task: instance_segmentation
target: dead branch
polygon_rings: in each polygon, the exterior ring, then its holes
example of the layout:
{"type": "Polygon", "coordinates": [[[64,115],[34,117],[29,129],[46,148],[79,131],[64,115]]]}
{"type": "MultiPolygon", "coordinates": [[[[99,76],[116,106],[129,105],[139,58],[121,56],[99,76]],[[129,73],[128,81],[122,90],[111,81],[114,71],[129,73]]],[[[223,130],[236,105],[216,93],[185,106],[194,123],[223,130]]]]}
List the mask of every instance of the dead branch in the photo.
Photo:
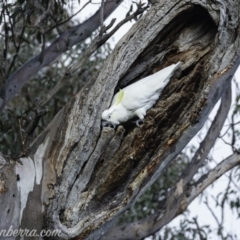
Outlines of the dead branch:
{"type": "MultiPolygon", "coordinates": [[[[124,225],[111,228],[100,240],[109,240],[113,239],[122,240],[128,239],[129,240],[134,239],[132,240],[142,239],[153,234],[158,231],[164,226],[177,216],[183,212],[198,195],[215,181],[228,171],[232,169],[240,163],[240,155],[235,153],[228,157],[211,170],[206,174],[202,176],[200,180],[192,186],[190,191],[181,193],[184,197],[183,199],[181,198],[176,199],[175,205],[171,205],[174,209],[175,214],[169,218],[169,214],[166,214],[167,209],[163,207],[159,212],[139,221],[124,225]],[[181,199],[183,201],[178,201],[181,199]]],[[[168,204],[168,201],[165,202],[168,204]]]]}
{"type": "Polygon", "coordinates": [[[48,93],[45,97],[46,98],[42,99],[40,103],[39,102],[40,107],[44,107],[60,89],[67,85],[72,75],[83,68],[84,67],[86,62],[92,54],[108,40],[117,30],[127,22],[132,20],[132,19],[136,18],[137,15],[142,14],[143,8],[138,8],[134,13],[125,18],[116,25],[110,32],[103,35],[103,33],[107,31],[114,23],[116,19],[113,19],[108,26],[104,26],[100,29],[100,33],[92,42],[80,58],[80,62],[76,64],[69,67],[64,75],[58,82],[48,93]]]}

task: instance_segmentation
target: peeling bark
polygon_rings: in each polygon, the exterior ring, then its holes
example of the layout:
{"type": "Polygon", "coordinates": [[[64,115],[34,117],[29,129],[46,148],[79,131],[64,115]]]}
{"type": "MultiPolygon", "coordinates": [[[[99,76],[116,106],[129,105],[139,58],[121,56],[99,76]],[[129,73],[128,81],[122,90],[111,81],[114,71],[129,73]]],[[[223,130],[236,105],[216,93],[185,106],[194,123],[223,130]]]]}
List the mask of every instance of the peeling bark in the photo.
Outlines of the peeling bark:
{"type": "MultiPolygon", "coordinates": [[[[113,239],[124,240],[126,239],[131,240],[135,240],[142,239],[153,234],[164,226],[173,219],[171,216],[164,211],[167,210],[163,207],[159,212],[139,221],[128,224],[122,226],[118,226],[113,228],[102,237],[101,240],[109,240],[113,239]]],[[[193,200],[205,189],[225,173],[240,163],[240,156],[236,153],[223,160],[221,163],[220,163],[213,169],[206,174],[201,177],[197,183],[193,185],[189,191],[187,197],[186,195],[183,201],[176,200],[179,202],[173,206],[172,206],[176,213],[175,217],[184,212],[193,200]]]]}
{"type": "MultiPolygon", "coordinates": [[[[240,2],[230,0],[220,0],[213,2],[209,0],[159,1],[141,18],[119,42],[107,60],[97,79],[89,82],[55,117],[49,125],[38,138],[34,141],[29,149],[28,156],[22,160],[24,166],[15,165],[10,178],[16,178],[16,174],[20,175],[19,183],[12,179],[8,180],[12,185],[10,191],[1,196],[9,197],[13,190],[17,197],[15,202],[9,201],[11,211],[17,208],[16,219],[16,227],[26,226],[35,223],[38,229],[45,228],[62,230],[62,239],[99,239],[109,228],[116,218],[136,200],[160,175],[200,129],[203,125],[211,110],[226,90],[239,63],[239,57],[240,35],[238,34],[240,25],[239,12],[240,2]],[[178,61],[183,62],[182,68],[177,77],[173,78],[154,107],[148,112],[144,123],[139,129],[130,123],[119,127],[115,130],[108,128],[101,129],[101,113],[108,107],[115,92],[124,86],[178,61]],[[23,187],[28,193],[25,207],[21,213],[19,205],[23,200],[19,186],[23,183],[24,173],[29,168],[25,161],[31,162],[33,188],[29,178],[28,189],[23,187]],[[31,218],[28,211],[36,212],[41,222],[31,218]]],[[[5,227],[10,223],[6,221],[5,227]]]]}

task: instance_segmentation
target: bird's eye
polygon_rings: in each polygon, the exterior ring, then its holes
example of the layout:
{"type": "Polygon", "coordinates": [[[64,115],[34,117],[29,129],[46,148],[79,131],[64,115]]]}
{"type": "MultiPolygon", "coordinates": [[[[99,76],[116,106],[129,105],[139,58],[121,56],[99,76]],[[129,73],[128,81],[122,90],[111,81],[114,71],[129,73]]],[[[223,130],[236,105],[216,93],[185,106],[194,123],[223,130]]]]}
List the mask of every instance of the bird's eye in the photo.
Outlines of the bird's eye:
{"type": "Polygon", "coordinates": [[[108,118],[109,120],[111,117],[111,115],[109,115],[108,118]]]}

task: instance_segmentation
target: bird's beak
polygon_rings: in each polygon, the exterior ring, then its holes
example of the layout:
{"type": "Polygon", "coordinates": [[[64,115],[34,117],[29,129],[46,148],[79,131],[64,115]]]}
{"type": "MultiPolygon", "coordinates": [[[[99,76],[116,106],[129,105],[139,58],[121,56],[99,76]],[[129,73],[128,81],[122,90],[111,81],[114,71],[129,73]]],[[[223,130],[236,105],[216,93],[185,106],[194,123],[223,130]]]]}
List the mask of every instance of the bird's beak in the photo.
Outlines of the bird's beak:
{"type": "Polygon", "coordinates": [[[106,120],[102,120],[102,127],[107,127],[114,128],[115,129],[117,125],[111,122],[106,120]]]}

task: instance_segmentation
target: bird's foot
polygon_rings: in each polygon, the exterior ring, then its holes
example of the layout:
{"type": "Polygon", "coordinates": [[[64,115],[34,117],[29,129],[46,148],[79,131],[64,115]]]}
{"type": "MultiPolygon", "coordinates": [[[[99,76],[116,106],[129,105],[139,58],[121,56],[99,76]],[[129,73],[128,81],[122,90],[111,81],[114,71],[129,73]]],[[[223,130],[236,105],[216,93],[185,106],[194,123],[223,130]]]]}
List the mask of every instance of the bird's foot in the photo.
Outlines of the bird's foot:
{"type": "Polygon", "coordinates": [[[102,121],[102,127],[109,127],[115,129],[117,125],[118,124],[115,124],[111,122],[104,120],[106,121],[102,121]]]}
{"type": "Polygon", "coordinates": [[[139,128],[144,122],[144,119],[139,119],[133,122],[136,124],[139,128]]]}

